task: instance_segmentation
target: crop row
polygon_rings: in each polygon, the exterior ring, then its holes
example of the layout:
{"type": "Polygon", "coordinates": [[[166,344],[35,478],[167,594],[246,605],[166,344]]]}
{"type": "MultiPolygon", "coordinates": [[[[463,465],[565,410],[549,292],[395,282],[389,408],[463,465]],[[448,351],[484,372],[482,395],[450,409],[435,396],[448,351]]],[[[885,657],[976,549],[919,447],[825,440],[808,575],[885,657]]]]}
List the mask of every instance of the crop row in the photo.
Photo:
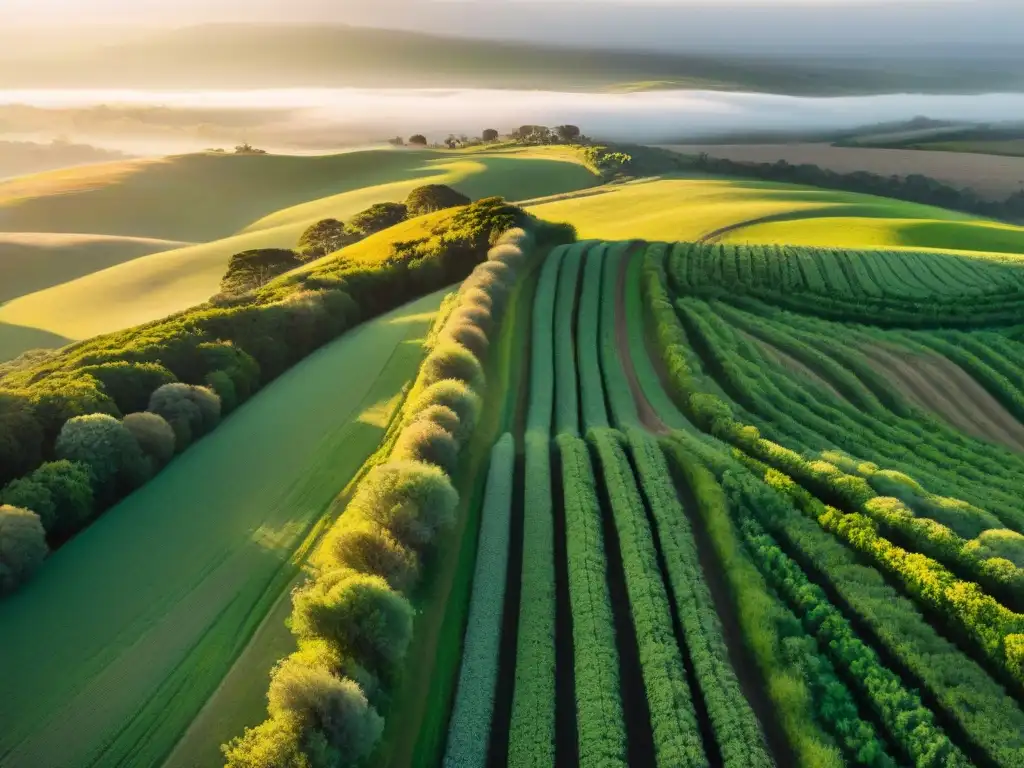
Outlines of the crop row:
{"type": "Polygon", "coordinates": [[[832,665],[787,606],[779,601],[751,560],[732,521],[727,500],[717,477],[734,470],[722,451],[701,444],[692,435],[677,433],[661,442],[667,458],[694,495],[697,513],[706,531],[729,588],[744,641],[756,660],[772,710],[767,715],[777,720],[792,751],[795,765],[831,768],[848,764],[835,744],[839,742],[845,755],[854,758],[861,753],[874,754],[879,743],[873,726],[859,718],[857,706],[845,683],[838,679],[832,665]]]}
{"type": "Polygon", "coordinates": [[[628,458],[620,442],[620,433],[612,430],[599,429],[590,431],[589,438],[599,459],[609,506],[615,523],[641,668],[649,707],[657,766],[705,766],[709,764],[703,746],[691,689],[687,679],[682,650],[675,635],[668,595],[661,574],[655,542],[628,458]]]}
{"type": "Polygon", "coordinates": [[[619,305],[622,270],[628,253],[631,247],[631,243],[617,243],[610,246],[605,260],[601,299],[600,356],[605,388],[614,425],[620,428],[636,423],[638,419],[636,405],[623,366],[618,346],[616,321],[619,305]]]}
{"type": "Polygon", "coordinates": [[[766,750],[757,719],[743,694],[731,664],[721,625],[699,563],[696,545],[686,514],[673,487],[667,463],[655,439],[637,430],[628,432],[629,445],[642,491],[650,508],[660,543],[666,571],[686,645],[724,764],[757,768],[770,768],[773,763],[766,750]]]}
{"type": "Polygon", "coordinates": [[[594,247],[588,254],[585,262],[577,325],[577,356],[582,404],[582,418],[585,428],[609,426],[599,351],[599,337],[602,303],[602,287],[603,271],[608,245],[601,244],[594,247]]]}
{"type": "MultiPolygon", "coordinates": [[[[821,524],[831,523],[831,530],[864,554],[871,556],[878,566],[898,578],[915,598],[936,611],[975,645],[982,654],[1021,682],[1015,639],[1024,629],[1024,617],[1009,610],[985,593],[975,584],[958,579],[937,561],[924,555],[910,553],[878,535],[875,525],[861,514],[840,515],[836,519],[824,518],[821,524]]],[[[742,364],[729,347],[729,340],[715,333],[715,318],[711,316],[698,317],[695,313],[691,318],[692,326],[717,357],[717,365],[727,375],[735,388],[741,389],[753,405],[760,401],[758,386],[743,384],[742,364]]],[[[735,436],[739,445],[787,474],[799,473],[814,477],[814,467],[792,450],[748,434],[735,436]]],[[[760,411],[777,420],[793,420],[778,408],[760,407],[760,411]]]]}
{"type": "Polygon", "coordinates": [[[561,459],[566,538],[566,555],[572,622],[572,637],[579,755],[580,765],[627,766],[626,732],[619,682],[619,660],[607,573],[607,563],[600,508],[587,444],[578,437],[563,433],[556,438],[561,459]]]}
{"type": "Polygon", "coordinates": [[[556,395],[555,416],[555,433],[579,434],[579,396],[575,336],[578,286],[583,257],[587,247],[587,243],[577,243],[569,248],[562,260],[556,293],[554,335],[555,355],[554,359],[556,395]]]}
{"type": "Polygon", "coordinates": [[[448,768],[483,768],[486,764],[492,715],[494,710],[509,550],[515,455],[515,443],[511,434],[505,433],[492,448],[482,512],[472,590],[457,691],[450,722],[444,764],[448,768]]]}

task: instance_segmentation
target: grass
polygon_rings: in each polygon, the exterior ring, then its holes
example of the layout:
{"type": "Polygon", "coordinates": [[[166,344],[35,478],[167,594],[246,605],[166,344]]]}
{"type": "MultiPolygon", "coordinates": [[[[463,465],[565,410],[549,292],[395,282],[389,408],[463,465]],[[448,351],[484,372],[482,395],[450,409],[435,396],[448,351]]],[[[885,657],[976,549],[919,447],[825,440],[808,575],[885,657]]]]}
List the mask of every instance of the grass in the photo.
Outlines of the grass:
{"type": "MultiPolygon", "coordinates": [[[[152,481],[59,551],[35,581],[0,606],[0,721],[0,758],[6,766],[75,765],[153,765],[166,756],[217,686],[301,564],[299,552],[332,500],[380,441],[399,392],[420,363],[421,341],[444,294],[439,291],[356,329],[290,370],[152,481]],[[75,626],[72,641],[65,628],[75,626]]],[[[246,654],[247,674],[232,676],[199,717],[174,755],[178,765],[219,766],[218,744],[245,726],[262,720],[268,662],[277,652],[246,654]]]]}
{"type": "MultiPolygon", "coordinates": [[[[202,302],[218,291],[229,256],[242,250],[265,247],[293,247],[306,226],[327,215],[344,218],[377,202],[403,199],[413,187],[426,183],[449,183],[474,198],[498,195],[514,200],[583,189],[597,182],[593,173],[568,154],[528,150],[495,154],[381,150],[318,158],[243,157],[191,155],[143,166],[129,175],[101,175],[102,186],[44,196],[4,209],[0,184],[0,226],[38,231],[72,225],[75,231],[99,231],[114,226],[118,235],[172,230],[200,239],[201,221],[186,228],[169,221],[142,226],[161,209],[189,212],[200,220],[209,215],[221,222],[233,222],[232,230],[213,240],[135,259],[14,299],[0,307],[0,360],[8,359],[36,346],[54,346],[154,320],[202,302]],[[219,172],[255,189],[274,186],[283,170],[276,163],[294,159],[291,173],[307,179],[304,192],[294,188],[260,203],[260,195],[235,191],[237,196],[248,201],[249,213],[263,218],[239,220],[229,196],[223,205],[199,197],[196,206],[181,203],[216,187],[219,172]],[[88,195],[101,196],[101,203],[124,209],[125,218],[96,216],[91,230],[81,212],[103,207],[88,195]],[[145,203],[137,212],[132,198],[150,186],[163,184],[160,201],[143,195],[145,203]],[[33,220],[22,208],[34,205],[50,211],[33,220]],[[272,206],[289,197],[294,204],[271,213],[272,206]],[[64,218],[67,201],[77,199],[69,221],[64,218]],[[243,161],[228,174],[222,163],[243,161]],[[261,178],[255,171],[264,160],[268,163],[261,178]],[[176,169],[171,180],[158,175],[171,173],[176,169]],[[139,222],[130,217],[141,210],[139,222]]],[[[395,232],[408,239],[422,235],[414,221],[395,232]]]]}

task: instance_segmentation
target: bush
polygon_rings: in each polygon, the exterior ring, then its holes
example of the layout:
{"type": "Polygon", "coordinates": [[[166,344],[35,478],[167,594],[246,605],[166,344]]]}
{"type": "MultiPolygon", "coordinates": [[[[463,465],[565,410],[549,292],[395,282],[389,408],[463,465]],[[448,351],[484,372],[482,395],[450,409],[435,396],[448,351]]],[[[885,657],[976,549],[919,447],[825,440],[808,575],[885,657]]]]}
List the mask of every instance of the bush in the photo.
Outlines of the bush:
{"type": "Polygon", "coordinates": [[[460,424],[459,417],[457,413],[449,407],[442,405],[431,405],[421,410],[416,411],[409,421],[409,426],[421,422],[430,422],[437,425],[450,434],[454,435],[458,432],[460,424]]]}
{"type": "Polygon", "coordinates": [[[125,416],[122,423],[135,438],[143,452],[151,458],[155,467],[161,467],[169,462],[174,455],[176,446],[176,434],[168,422],[158,414],[146,412],[129,413],[125,416]]]}
{"type": "Polygon", "coordinates": [[[90,470],[96,495],[102,497],[118,496],[139,486],[152,474],[152,465],[131,432],[119,420],[104,414],[93,414],[73,418],[64,425],[56,442],[57,457],[86,465],[90,470]]]}
{"type": "Polygon", "coordinates": [[[292,716],[298,720],[302,729],[318,731],[346,762],[359,760],[368,755],[383,729],[383,720],[369,704],[363,692],[355,682],[337,677],[322,669],[308,667],[293,656],[280,663],[273,672],[268,697],[268,710],[272,719],[287,721],[292,716]]]}
{"type": "Polygon", "coordinates": [[[392,450],[391,459],[416,461],[437,466],[450,475],[454,471],[458,459],[459,447],[452,433],[432,421],[419,421],[407,425],[401,432],[392,450]]]}
{"type": "Polygon", "coordinates": [[[438,339],[442,342],[449,341],[467,348],[479,361],[485,359],[489,346],[489,340],[486,334],[476,325],[466,322],[447,322],[438,339]]]}
{"type": "Polygon", "coordinates": [[[406,546],[415,549],[425,549],[433,542],[438,532],[452,523],[458,500],[458,496],[447,475],[438,467],[414,461],[399,461],[395,460],[378,466],[371,470],[360,484],[346,512],[373,521],[389,530],[395,538],[406,546]]]}
{"type": "Polygon", "coordinates": [[[480,409],[480,398],[462,381],[450,379],[433,383],[421,392],[412,406],[414,411],[424,410],[433,405],[445,406],[456,414],[459,421],[459,426],[455,436],[460,443],[469,437],[474,430],[480,409]]]}
{"type": "Polygon", "coordinates": [[[376,204],[352,217],[348,225],[349,230],[363,237],[368,236],[388,228],[405,220],[409,216],[405,204],[389,202],[376,204]]]}
{"type": "Polygon", "coordinates": [[[325,638],[337,646],[342,656],[350,658],[382,677],[390,677],[404,655],[411,637],[414,612],[408,601],[392,589],[382,577],[358,573],[346,567],[322,574],[319,578],[296,591],[293,598],[292,629],[300,639],[325,638]]]}
{"type": "Polygon", "coordinates": [[[81,463],[68,461],[57,461],[44,464],[29,475],[10,483],[0,496],[3,503],[33,511],[38,515],[47,534],[67,535],[79,530],[92,514],[94,498],[89,467],[81,463]]]}
{"type": "Polygon", "coordinates": [[[220,402],[223,413],[229,413],[237,407],[238,403],[238,399],[234,384],[231,378],[226,372],[217,370],[208,374],[205,380],[208,389],[215,393],[220,402]]]}
{"type": "Polygon", "coordinates": [[[424,361],[421,368],[422,381],[428,385],[445,380],[458,380],[464,382],[475,391],[483,386],[484,373],[480,362],[474,354],[464,346],[451,341],[438,343],[424,361]]]}
{"type": "Polygon", "coordinates": [[[966,549],[981,558],[1002,558],[1011,562],[1019,568],[1024,568],[1024,535],[1007,529],[996,529],[982,532],[976,539],[968,544],[966,549]]]}
{"type": "Polygon", "coordinates": [[[0,486],[37,466],[41,460],[44,435],[41,426],[34,416],[31,402],[27,396],[21,393],[0,392],[0,486]]]}
{"type": "Polygon", "coordinates": [[[193,441],[217,425],[220,417],[220,401],[216,394],[208,389],[180,383],[175,383],[162,386],[154,392],[150,400],[148,410],[163,417],[173,429],[176,437],[176,446],[178,451],[184,450],[193,441]]]}
{"type": "Polygon", "coordinates": [[[44,530],[38,515],[31,511],[3,504],[0,508],[0,594],[8,594],[31,577],[43,562],[48,551],[46,543],[44,530]]]}
{"type": "Polygon", "coordinates": [[[371,520],[360,520],[341,526],[341,530],[331,537],[327,548],[336,566],[350,568],[358,572],[383,577],[395,591],[406,592],[414,583],[419,573],[419,563],[416,553],[401,544],[386,528],[371,520]]]}
{"type": "Polygon", "coordinates": [[[489,308],[478,304],[464,304],[454,311],[450,317],[448,322],[473,324],[480,328],[485,334],[489,334],[492,329],[492,316],[489,308]]]}
{"type": "Polygon", "coordinates": [[[116,361],[98,365],[82,367],[81,373],[93,376],[101,383],[106,394],[111,397],[121,413],[127,413],[144,409],[152,392],[162,385],[176,381],[175,376],[163,366],[155,363],[140,363],[116,361]]]}
{"type": "Polygon", "coordinates": [[[322,755],[319,760],[310,757],[308,745],[303,745],[298,718],[270,719],[255,727],[246,729],[243,736],[235,738],[221,748],[227,764],[224,768],[330,768],[338,763],[339,755],[322,755]]]}
{"type": "Polygon", "coordinates": [[[432,184],[419,187],[411,191],[405,202],[409,218],[446,209],[471,204],[471,199],[448,186],[439,184],[432,184]]]}

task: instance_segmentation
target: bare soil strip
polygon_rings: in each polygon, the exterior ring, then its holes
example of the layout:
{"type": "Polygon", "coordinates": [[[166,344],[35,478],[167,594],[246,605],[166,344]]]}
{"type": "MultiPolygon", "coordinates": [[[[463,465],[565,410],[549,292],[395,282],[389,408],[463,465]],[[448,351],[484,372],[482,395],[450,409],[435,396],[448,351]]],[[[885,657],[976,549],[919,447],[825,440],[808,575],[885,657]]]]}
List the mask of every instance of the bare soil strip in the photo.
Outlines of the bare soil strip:
{"type": "Polygon", "coordinates": [[[764,349],[769,356],[775,359],[787,370],[809,380],[820,388],[824,389],[838,399],[845,400],[843,396],[830,382],[808,366],[777,347],[745,331],[738,329],[740,334],[764,349]]]}
{"type": "Polygon", "coordinates": [[[861,347],[871,366],[890,379],[901,392],[919,407],[937,414],[962,431],[977,438],[1001,444],[1013,450],[1024,452],[1024,427],[979,383],[960,367],[942,356],[907,354],[878,345],[865,345],[861,347]]]}
{"type": "Polygon", "coordinates": [[[685,145],[676,145],[663,147],[681,153],[694,155],[704,152],[711,156],[743,162],[773,163],[781,159],[793,164],[811,163],[839,173],[866,171],[887,176],[894,174],[900,175],[921,174],[958,187],[970,187],[987,199],[1000,200],[1019,190],[1021,180],[1024,176],[1024,158],[934,151],[855,147],[835,147],[825,143],[794,143],[789,144],[685,145]]]}
{"type": "Polygon", "coordinates": [[[626,277],[630,260],[643,252],[643,243],[632,247],[626,257],[622,259],[617,281],[615,296],[615,334],[617,350],[633,396],[642,425],[650,432],[661,435],[667,434],[671,431],[652,406],[643,392],[638,380],[631,356],[625,301],[626,277]]]}

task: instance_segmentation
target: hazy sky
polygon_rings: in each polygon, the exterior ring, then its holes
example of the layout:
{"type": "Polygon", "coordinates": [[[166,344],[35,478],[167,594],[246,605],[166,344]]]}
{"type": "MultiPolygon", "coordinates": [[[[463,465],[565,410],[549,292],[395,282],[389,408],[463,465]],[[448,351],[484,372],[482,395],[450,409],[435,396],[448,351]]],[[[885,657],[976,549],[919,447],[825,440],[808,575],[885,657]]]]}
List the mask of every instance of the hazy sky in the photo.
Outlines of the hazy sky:
{"type": "Polygon", "coordinates": [[[0,0],[0,27],[63,24],[151,24],[179,26],[205,22],[332,22],[406,29],[468,36],[531,39],[543,42],[671,49],[723,46],[789,50],[800,48],[825,50],[854,43],[886,45],[944,45],[966,43],[980,45],[1017,45],[1024,26],[1024,0],[0,0]]]}

